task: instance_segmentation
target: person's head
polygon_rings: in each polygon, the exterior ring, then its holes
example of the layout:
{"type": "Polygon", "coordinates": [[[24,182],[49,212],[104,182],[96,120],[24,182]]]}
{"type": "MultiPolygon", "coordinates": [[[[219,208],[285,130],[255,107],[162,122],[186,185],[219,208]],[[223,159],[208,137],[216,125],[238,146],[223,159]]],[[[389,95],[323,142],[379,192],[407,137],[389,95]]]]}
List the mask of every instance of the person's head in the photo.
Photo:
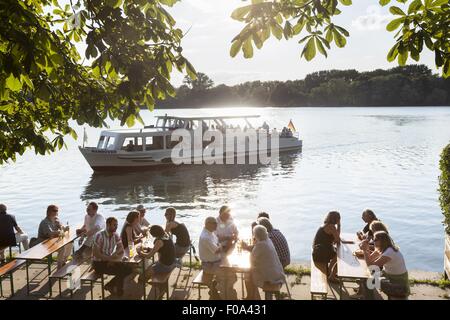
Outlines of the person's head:
{"type": "Polygon", "coordinates": [[[270,219],[269,214],[265,212],[261,212],[258,214],[258,218],[265,218],[270,219]]]}
{"type": "Polygon", "coordinates": [[[252,222],[251,226],[251,230],[253,230],[253,229],[257,224],[258,226],[258,222],[254,221],[255,222],[252,222]]]}
{"type": "Polygon", "coordinates": [[[258,224],[264,226],[269,234],[271,231],[272,233],[273,227],[269,219],[267,218],[262,217],[257,220],[258,224]]]}
{"type": "Polygon", "coordinates": [[[263,241],[268,239],[268,233],[266,228],[262,225],[258,225],[253,228],[253,237],[254,237],[256,241],[263,241]]]}
{"type": "Polygon", "coordinates": [[[87,207],[86,210],[87,214],[92,217],[93,216],[97,213],[98,210],[98,206],[96,202],[90,202],[87,207]]]}
{"type": "Polygon", "coordinates": [[[387,232],[383,231],[379,231],[374,234],[374,240],[375,248],[379,250],[380,252],[384,252],[386,250],[390,247],[391,248],[395,251],[399,251],[397,247],[394,243],[392,239],[387,232]]]}
{"type": "Polygon", "coordinates": [[[380,221],[376,220],[370,223],[369,228],[370,230],[373,234],[379,231],[383,231],[389,234],[388,230],[385,224],[380,221]]]}
{"type": "Polygon", "coordinates": [[[362,216],[363,221],[367,223],[371,223],[373,221],[378,220],[375,214],[372,210],[368,209],[367,209],[363,211],[362,216]]]}
{"type": "Polygon", "coordinates": [[[330,224],[335,225],[339,223],[340,223],[340,218],[341,220],[340,213],[337,211],[330,211],[326,216],[324,220],[324,224],[330,224]]]}
{"type": "Polygon", "coordinates": [[[170,222],[175,220],[176,212],[175,208],[171,207],[167,208],[165,212],[165,216],[166,220],[170,222]]]}
{"type": "Polygon", "coordinates": [[[217,228],[217,222],[216,218],[212,217],[207,217],[205,220],[205,229],[206,229],[211,232],[214,232],[217,228]]]}
{"type": "Polygon", "coordinates": [[[151,236],[158,239],[161,238],[165,236],[165,232],[164,230],[161,226],[157,225],[152,225],[150,228],[150,232],[151,236]]]}
{"type": "Polygon", "coordinates": [[[6,205],[2,204],[0,204],[0,213],[6,213],[7,212],[7,208],[6,205]]]}
{"type": "Polygon", "coordinates": [[[137,211],[141,214],[140,215],[142,219],[144,217],[146,212],[146,208],[141,204],[137,206],[136,211],[137,211]]]}
{"type": "Polygon", "coordinates": [[[46,214],[47,218],[51,220],[51,221],[55,221],[58,215],[59,209],[56,205],[50,205],[47,207],[47,211],[46,214]]]}
{"type": "Polygon", "coordinates": [[[110,217],[106,219],[106,231],[111,234],[116,232],[118,227],[118,223],[117,219],[113,217],[110,217]]]}
{"type": "Polygon", "coordinates": [[[231,211],[229,207],[225,205],[221,207],[219,211],[219,216],[222,221],[225,222],[229,220],[231,216],[231,211]]]}
{"type": "Polygon", "coordinates": [[[139,223],[139,221],[140,213],[137,211],[132,211],[130,212],[129,212],[126,218],[127,223],[129,223],[131,225],[135,225],[139,223]]]}

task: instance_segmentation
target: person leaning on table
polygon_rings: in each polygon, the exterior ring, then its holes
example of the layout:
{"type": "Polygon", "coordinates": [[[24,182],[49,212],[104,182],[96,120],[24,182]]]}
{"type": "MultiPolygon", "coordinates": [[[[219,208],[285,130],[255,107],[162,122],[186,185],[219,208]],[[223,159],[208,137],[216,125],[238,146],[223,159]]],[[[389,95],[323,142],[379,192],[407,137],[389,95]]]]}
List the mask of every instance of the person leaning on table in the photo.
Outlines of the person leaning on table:
{"type": "MultiPolygon", "coordinates": [[[[46,218],[41,221],[39,226],[38,233],[38,237],[37,242],[39,243],[52,238],[56,238],[60,236],[62,232],[65,232],[69,230],[69,227],[64,227],[60,222],[58,218],[59,208],[55,205],[50,205],[47,207],[46,218]]],[[[57,269],[61,268],[66,264],[67,260],[71,253],[73,247],[73,243],[69,243],[58,250],[57,269]]]]}
{"type": "MultiPolygon", "coordinates": [[[[28,235],[24,233],[18,225],[14,216],[7,213],[7,208],[5,204],[0,204],[0,247],[6,247],[15,246],[19,243],[22,243],[25,251],[29,248],[28,235]]],[[[4,250],[0,250],[0,263],[5,259],[4,254],[4,250]]]]}
{"type": "Polygon", "coordinates": [[[103,274],[116,275],[104,288],[117,296],[120,297],[124,294],[123,286],[125,278],[132,273],[132,268],[126,264],[120,263],[124,257],[124,248],[120,236],[116,233],[118,225],[117,219],[113,217],[109,217],[106,221],[106,229],[96,234],[93,249],[93,258],[92,265],[96,273],[103,274]]]}
{"type": "Polygon", "coordinates": [[[90,202],[86,209],[86,213],[83,226],[75,231],[80,237],[79,242],[84,241],[83,245],[74,253],[74,259],[83,261],[88,260],[92,257],[92,249],[95,236],[99,231],[103,230],[106,226],[105,219],[102,215],[98,213],[98,206],[96,202],[90,202]]]}
{"type": "Polygon", "coordinates": [[[255,243],[250,253],[251,268],[250,272],[246,274],[246,278],[245,282],[248,295],[245,299],[248,300],[260,300],[261,298],[258,289],[258,287],[262,288],[265,283],[274,284],[283,284],[285,277],[283,269],[277,253],[273,244],[269,237],[266,227],[262,225],[256,225],[253,229],[253,236],[255,243]]]}
{"type": "MultiPolygon", "coordinates": [[[[220,267],[222,258],[230,248],[230,245],[224,246],[221,245],[215,232],[217,229],[217,219],[213,217],[206,217],[204,228],[200,235],[199,242],[199,256],[201,261],[204,278],[210,289],[210,296],[213,298],[221,298],[218,292],[218,288],[221,293],[229,289],[224,287],[226,274],[220,271],[220,267]],[[212,279],[216,276],[217,283],[212,279]]],[[[237,280],[235,274],[234,277],[230,276],[230,280],[225,282],[232,286],[237,280]]]]}
{"type": "Polygon", "coordinates": [[[383,269],[381,275],[387,279],[382,281],[381,282],[381,289],[390,299],[393,297],[407,298],[410,293],[409,280],[407,268],[402,254],[399,249],[394,243],[392,239],[386,231],[377,231],[374,235],[375,250],[370,252],[368,240],[361,241],[360,247],[364,253],[364,258],[368,266],[369,265],[374,265],[383,269]]]}

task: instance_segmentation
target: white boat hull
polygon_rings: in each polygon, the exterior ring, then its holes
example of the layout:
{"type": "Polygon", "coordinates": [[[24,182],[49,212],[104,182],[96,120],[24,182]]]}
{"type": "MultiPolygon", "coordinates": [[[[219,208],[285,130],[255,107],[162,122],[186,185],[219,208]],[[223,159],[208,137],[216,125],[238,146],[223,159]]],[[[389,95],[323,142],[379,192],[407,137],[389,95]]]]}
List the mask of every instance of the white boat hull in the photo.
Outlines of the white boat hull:
{"type": "MultiPolygon", "coordinates": [[[[164,165],[173,165],[171,158],[172,149],[167,149],[147,151],[142,151],[130,152],[123,150],[107,150],[88,147],[79,147],[80,151],[88,163],[94,171],[108,170],[112,170],[120,168],[145,168],[164,165]]],[[[302,141],[294,137],[288,138],[280,138],[278,152],[295,151],[301,151],[302,147],[302,141]]],[[[211,159],[203,156],[202,150],[198,150],[198,153],[194,152],[192,154],[193,156],[188,159],[184,159],[186,163],[204,163],[211,159]]],[[[256,155],[260,152],[257,150],[249,150],[240,153],[236,153],[229,155],[224,153],[223,158],[225,159],[224,163],[227,163],[226,159],[234,159],[237,157],[256,155]]]]}

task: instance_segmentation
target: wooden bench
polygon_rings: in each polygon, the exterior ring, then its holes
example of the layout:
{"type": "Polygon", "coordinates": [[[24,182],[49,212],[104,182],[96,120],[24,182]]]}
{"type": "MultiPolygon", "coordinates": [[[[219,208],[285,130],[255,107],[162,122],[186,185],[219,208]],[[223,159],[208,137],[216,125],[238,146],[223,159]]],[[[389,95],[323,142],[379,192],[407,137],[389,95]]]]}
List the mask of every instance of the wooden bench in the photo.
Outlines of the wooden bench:
{"type": "Polygon", "coordinates": [[[90,268],[81,278],[81,283],[90,283],[91,300],[93,300],[93,288],[95,283],[101,283],[101,288],[102,298],[103,300],[105,296],[104,291],[104,276],[105,275],[96,273],[94,269],[90,268]]]}
{"type": "MultiPolygon", "coordinates": [[[[74,263],[70,263],[72,264],[67,264],[58,270],[49,277],[50,285],[51,286],[52,285],[51,281],[54,280],[58,280],[59,286],[59,294],[61,297],[62,293],[62,288],[61,281],[64,280],[68,280],[69,277],[74,273],[75,269],[79,267],[80,266],[74,263]]],[[[72,287],[70,290],[70,295],[72,299],[73,295],[74,290],[72,287]]]]}
{"type": "MultiPolygon", "coordinates": [[[[166,296],[168,301],[169,299],[169,279],[173,270],[167,273],[161,273],[153,274],[151,280],[148,282],[153,286],[161,288],[164,287],[166,291],[166,296]]],[[[157,300],[160,298],[162,298],[163,294],[158,297],[158,296],[155,289],[155,300],[157,300]]]]}
{"type": "Polygon", "coordinates": [[[11,292],[11,298],[14,294],[14,289],[13,272],[17,270],[19,268],[24,264],[27,262],[24,260],[13,260],[0,267],[0,296],[2,297],[6,297],[3,295],[3,291],[2,282],[4,278],[9,277],[11,292]]]}
{"type": "Polygon", "coordinates": [[[201,297],[201,287],[209,287],[209,285],[207,277],[204,274],[202,269],[193,281],[193,287],[196,286],[198,286],[198,298],[200,301],[201,297]]]}
{"type": "Polygon", "coordinates": [[[282,284],[274,284],[266,282],[265,282],[262,288],[263,291],[265,295],[265,300],[272,300],[273,296],[275,296],[276,300],[281,300],[281,294],[280,289],[281,291],[282,284]]]}
{"type": "Polygon", "coordinates": [[[311,298],[313,301],[316,296],[320,296],[321,298],[326,300],[328,293],[328,286],[327,275],[317,268],[312,259],[311,260],[311,277],[310,275],[311,283],[310,291],[311,293],[311,298]]]}

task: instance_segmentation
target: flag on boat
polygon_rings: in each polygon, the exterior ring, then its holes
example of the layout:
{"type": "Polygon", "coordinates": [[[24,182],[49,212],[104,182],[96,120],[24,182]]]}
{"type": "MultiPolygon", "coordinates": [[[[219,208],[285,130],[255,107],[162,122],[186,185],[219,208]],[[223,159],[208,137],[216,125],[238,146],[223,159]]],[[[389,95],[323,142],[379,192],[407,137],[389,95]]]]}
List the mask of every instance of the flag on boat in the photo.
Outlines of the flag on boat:
{"type": "Polygon", "coordinates": [[[296,131],[295,127],[292,121],[292,118],[289,122],[288,127],[287,125],[288,129],[289,129],[293,132],[297,132],[296,131]]]}
{"type": "Polygon", "coordinates": [[[83,147],[88,143],[88,139],[86,129],[84,126],[83,142],[83,147]]]}

